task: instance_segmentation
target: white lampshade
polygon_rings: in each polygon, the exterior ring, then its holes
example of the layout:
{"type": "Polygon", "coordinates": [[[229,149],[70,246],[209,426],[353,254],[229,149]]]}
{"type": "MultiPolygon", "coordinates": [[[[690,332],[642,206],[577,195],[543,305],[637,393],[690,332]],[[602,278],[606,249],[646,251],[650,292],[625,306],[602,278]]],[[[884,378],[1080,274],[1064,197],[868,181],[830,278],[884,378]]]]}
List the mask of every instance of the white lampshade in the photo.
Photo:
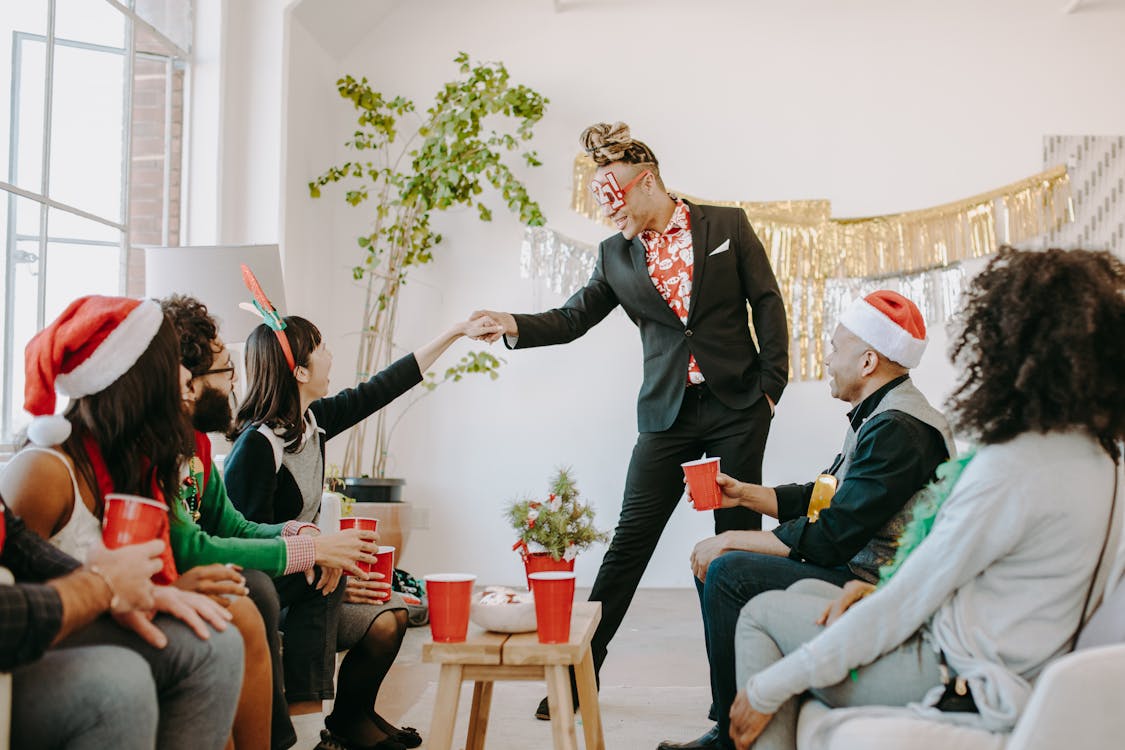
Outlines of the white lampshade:
{"type": "Polygon", "coordinates": [[[245,342],[251,330],[262,321],[259,317],[239,308],[239,304],[252,301],[252,296],[243,283],[240,267],[243,262],[251,269],[277,310],[283,315],[287,314],[283,280],[278,245],[164,247],[145,248],[145,297],[160,299],[175,293],[195,297],[205,304],[212,316],[218,320],[220,336],[229,344],[245,342]]]}

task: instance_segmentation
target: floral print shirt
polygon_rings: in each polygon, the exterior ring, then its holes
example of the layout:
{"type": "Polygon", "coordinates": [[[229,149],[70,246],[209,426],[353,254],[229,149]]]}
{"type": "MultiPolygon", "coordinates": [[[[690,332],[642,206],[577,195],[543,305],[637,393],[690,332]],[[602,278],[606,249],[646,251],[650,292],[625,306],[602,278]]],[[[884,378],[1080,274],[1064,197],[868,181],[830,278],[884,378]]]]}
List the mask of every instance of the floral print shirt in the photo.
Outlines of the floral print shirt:
{"type": "MultiPolygon", "coordinates": [[[[686,324],[691,298],[694,257],[690,213],[686,204],[678,199],[671,220],[662,234],[652,230],[642,231],[639,237],[645,248],[648,274],[657,290],[682,322],[686,324]]],[[[690,384],[702,383],[704,378],[693,354],[689,360],[687,378],[690,384]]]]}

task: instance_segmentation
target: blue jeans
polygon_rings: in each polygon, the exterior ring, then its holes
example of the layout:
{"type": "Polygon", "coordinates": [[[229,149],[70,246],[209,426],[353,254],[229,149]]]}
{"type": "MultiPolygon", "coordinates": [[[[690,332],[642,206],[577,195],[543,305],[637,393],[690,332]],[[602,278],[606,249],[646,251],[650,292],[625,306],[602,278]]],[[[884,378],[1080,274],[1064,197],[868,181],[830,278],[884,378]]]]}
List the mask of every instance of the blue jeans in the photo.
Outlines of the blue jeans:
{"type": "MultiPolygon", "coordinates": [[[[128,713],[126,727],[117,730],[125,736],[146,732],[147,713],[153,702],[159,706],[159,718],[155,725],[156,746],[164,750],[222,750],[229,736],[242,684],[243,644],[237,629],[231,626],[205,640],[198,638],[186,625],[169,615],[159,615],[155,621],[169,641],[161,650],[148,645],[137,635],[104,616],[71,636],[45,655],[85,673],[87,658],[94,652],[96,669],[104,669],[107,650],[113,658],[110,677],[87,682],[85,687],[72,687],[51,673],[46,686],[34,678],[44,675],[34,669],[44,660],[23,668],[31,671],[15,679],[14,696],[19,712],[28,711],[15,724],[19,726],[20,737],[28,740],[27,747],[49,747],[49,743],[40,739],[43,733],[52,734],[66,712],[56,693],[67,692],[71,706],[90,715],[90,702],[100,696],[88,694],[122,692],[124,696],[136,696],[144,685],[150,698],[141,701],[140,719],[135,718],[133,703],[127,704],[128,713]],[[49,691],[50,698],[34,700],[35,690],[49,691]],[[140,670],[135,655],[144,661],[147,675],[140,670]],[[118,663],[122,650],[130,653],[118,663]],[[29,689],[28,698],[20,694],[29,689]]],[[[118,745],[116,740],[97,747],[132,747],[135,740],[118,745]]],[[[121,696],[107,696],[114,701],[127,699],[121,696]]],[[[108,708],[102,714],[108,722],[110,715],[108,708]]]]}
{"type": "Polygon", "coordinates": [[[80,750],[110,748],[121,750],[150,750],[156,746],[158,719],[157,692],[147,662],[133,650],[116,646],[89,646],[78,648],[49,650],[41,659],[13,671],[12,747],[80,750]]]}
{"type": "Polygon", "coordinates": [[[720,737],[724,747],[734,748],[729,736],[729,713],[738,689],[735,676],[735,634],[740,613],[748,602],[762,592],[787,588],[798,580],[813,578],[839,585],[857,577],[845,567],[827,568],[778,556],[739,551],[732,551],[719,556],[708,567],[706,582],[695,581],[700,598],[705,635],[705,641],[710,667],[713,705],[711,711],[718,724],[720,737]]]}

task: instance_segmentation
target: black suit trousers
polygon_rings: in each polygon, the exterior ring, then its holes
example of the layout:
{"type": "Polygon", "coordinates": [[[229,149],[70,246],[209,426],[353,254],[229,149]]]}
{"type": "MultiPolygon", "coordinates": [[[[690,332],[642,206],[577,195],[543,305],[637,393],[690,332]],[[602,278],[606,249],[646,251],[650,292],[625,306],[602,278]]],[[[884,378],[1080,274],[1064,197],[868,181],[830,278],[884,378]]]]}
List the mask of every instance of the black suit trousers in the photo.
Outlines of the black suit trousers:
{"type": "MultiPolygon", "coordinates": [[[[661,432],[641,433],[634,448],[627,475],[620,519],[591,591],[590,600],[602,602],[602,619],[591,643],[595,668],[600,671],[610,642],[619,628],[661,535],[684,490],[681,463],[702,457],[704,451],[710,457],[720,456],[722,472],[744,482],[761,483],[763,456],[771,419],[770,407],[764,397],[745,409],[731,409],[723,405],[704,384],[687,388],[676,420],[670,428],[661,432]]],[[[761,529],[761,515],[744,508],[714,510],[715,531],[761,529]]]]}

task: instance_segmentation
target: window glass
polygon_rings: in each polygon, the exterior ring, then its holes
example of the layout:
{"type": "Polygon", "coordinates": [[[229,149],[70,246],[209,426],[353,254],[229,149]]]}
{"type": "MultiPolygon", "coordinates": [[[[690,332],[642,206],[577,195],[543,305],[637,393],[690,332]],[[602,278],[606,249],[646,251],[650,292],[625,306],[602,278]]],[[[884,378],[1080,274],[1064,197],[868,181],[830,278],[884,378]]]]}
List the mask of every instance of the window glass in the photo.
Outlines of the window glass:
{"type": "Polygon", "coordinates": [[[63,311],[68,304],[78,297],[91,294],[112,295],[119,294],[121,271],[121,232],[115,229],[109,243],[104,239],[106,234],[104,225],[51,209],[48,216],[47,281],[45,299],[45,320],[50,321],[63,311]],[[63,216],[69,232],[65,235],[56,234],[56,219],[63,216]]]}
{"type": "Polygon", "coordinates": [[[51,125],[49,194],[51,198],[116,222],[122,222],[122,161],[125,57],[120,53],[70,46],[60,38],[55,48],[51,125]]]}
{"type": "Polygon", "coordinates": [[[38,193],[41,187],[46,55],[46,39],[48,11],[46,0],[22,0],[18,2],[5,2],[0,20],[0,114],[0,179],[38,193]],[[14,99],[16,106],[8,109],[14,99]]]}
{"type": "Polygon", "coordinates": [[[5,375],[10,387],[0,390],[0,411],[11,423],[12,433],[21,429],[27,424],[22,411],[24,347],[38,329],[38,293],[40,276],[38,218],[42,206],[38,202],[4,191],[0,191],[3,205],[0,211],[0,231],[8,248],[3,295],[5,325],[0,328],[0,351],[4,353],[5,375]]]}
{"type": "MultiPolygon", "coordinates": [[[[57,39],[64,39],[120,49],[124,49],[128,22],[126,16],[117,9],[103,0],[55,0],[55,35],[57,39]]],[[[121,4],[128,6],[128,0],[121,4]]]]}

